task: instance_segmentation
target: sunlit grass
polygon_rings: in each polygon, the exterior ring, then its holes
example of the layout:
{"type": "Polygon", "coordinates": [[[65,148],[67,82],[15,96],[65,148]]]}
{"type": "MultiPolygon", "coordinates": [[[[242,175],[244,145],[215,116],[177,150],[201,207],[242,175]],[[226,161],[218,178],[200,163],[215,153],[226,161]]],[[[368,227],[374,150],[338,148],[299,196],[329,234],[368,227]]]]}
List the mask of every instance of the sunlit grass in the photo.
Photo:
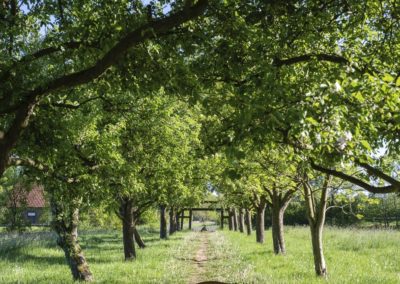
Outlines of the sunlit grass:
{"type": "MultiPolygon", "coordinates": [[[[275,256],[272,251],[271,231],[266,231],[266,243],[262,245],[256,243],[254,233],[251,237],[238,232],[220,231],[210,233],[190,232],[179,232],[168,240],[159,241],[158,232],[148,228],[140,228],[148,248],[137,251],[138,259],[133,262],[124,263],[121,236],[119,231],[94,231],[81,233],[80,238],[91,269],[94,274],[96,283],[187,283],[196,273],[196,265],[193,260],[200,245],[201,234],[208,234],[207,261],[201,274],[195,277],[200,280],[217,280],[232,283],[400,283],[400,231],[383,231],[348,229],[326,228],[324,237],[326,258],[328,266],[329,277],[327,282],[315,277],[308,227],[286,227],[287,256],[275,256]]],[[[72,283],[70,272],[66,264],[62,250],[56,246],[54,233],[49,232],[37,232],[19,236],[0,233],[0,283],[72,283]]]]}
{"type": "MultiPolygon", "coordinates": [[[[121,234],[116,231],[105,231],[87,232],[80,235],[81,243],[95,278],[95,283],[186,283],[187,276],[192,272],[193,266],[185,265],[186,261],[179,256],[191,254],[191,247],[187,240],[190,234],[178,232],[168,240],[159,240],[157,233],[141,229],[147,248],[137,251],[138,257],[135,262],[124,262],[123,255],[121,234]]],[[[0,236],[0,283],[73,283],[69,269],[66,264],[62,250],[56,246],[54,234],[49,233],[38,236],[34,234],[27,234],[20,236],[0,236]]]]}
{"type": "MultiPolygon", "coordinates": [[[[396,231],[344,229],[326,228],[324,238],[325,252],[329,276],[327,283],[400,283],[400,232],[396,231]]],[[[250,283],[326,283],[326,281],[316,278],[314,272],[309,229],[305,227],[287,227],[286,230],[287,256],[274,256],[272,249],[271,231],[266,231],[266,243],[262,245],[255,243],[255,236],[248,236],[235,232],[223,231],[224,235],[231,244],[233,250],[238,251],[244,266],[250,263],[253,269],[245,282],[250,283]]]]}

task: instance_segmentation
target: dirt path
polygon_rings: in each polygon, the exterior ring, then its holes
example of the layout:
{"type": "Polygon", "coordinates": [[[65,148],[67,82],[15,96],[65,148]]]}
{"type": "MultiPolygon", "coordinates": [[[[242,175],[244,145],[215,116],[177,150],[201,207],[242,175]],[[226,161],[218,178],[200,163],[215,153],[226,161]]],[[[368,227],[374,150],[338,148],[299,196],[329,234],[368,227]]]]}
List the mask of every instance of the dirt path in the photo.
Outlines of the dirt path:
{"type": "Polygon", "coordinates": [[[198,247],[194,258],[192,259],[193,263],[196,267],[195,266],[195,271],[191,276],[188,282],[190,284],[195,284],[207,280],[206,277],[206,267],[208,259],[208,258],[209,236],[210,232],[200,232],[202,233],[198,233],[199,237],[199,241],[200,245],[198,247]]]}

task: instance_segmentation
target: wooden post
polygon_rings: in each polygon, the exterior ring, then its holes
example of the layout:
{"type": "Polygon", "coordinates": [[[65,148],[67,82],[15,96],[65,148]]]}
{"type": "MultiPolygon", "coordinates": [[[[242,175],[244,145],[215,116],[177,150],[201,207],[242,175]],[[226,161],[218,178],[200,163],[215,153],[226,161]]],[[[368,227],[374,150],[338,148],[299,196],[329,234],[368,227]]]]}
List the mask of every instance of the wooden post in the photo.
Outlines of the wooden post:
{"type": "Polygon", "coordinates": [[[180,220],[181,218],[180,228],[181,232],[183,230],[184,218],[184,214],[185,210],[183,209],[181,212],[181,216],[180,220]]]}
{"type": "Polygon", "coordinates": [[[190,209],[189,212],[189,230],[193,229],[192,228],[192,209],[190,209]]]}
{"type": "Polygon", "coordinates": [[[223,229],[224,229],[224,211],[225,210],[221,209],[220,214],[220,228],[223,229]]]}

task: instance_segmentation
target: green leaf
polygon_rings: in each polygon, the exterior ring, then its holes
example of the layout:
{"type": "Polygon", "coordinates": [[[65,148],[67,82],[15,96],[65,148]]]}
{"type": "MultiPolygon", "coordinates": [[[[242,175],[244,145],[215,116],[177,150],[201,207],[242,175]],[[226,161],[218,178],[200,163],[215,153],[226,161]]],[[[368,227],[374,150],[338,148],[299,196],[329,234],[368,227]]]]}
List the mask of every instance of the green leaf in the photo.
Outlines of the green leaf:
{"type": "Polygon", "coordinates": [[[307,117],[305,120],[315,126],[319,124],[318,123],[315,119],[311,117],[307,117]]]}
{"type": "Polygon", "coordinates": [[[363,96],[361,92],[357,92],[354,96],[360,103],[364,103],[365,102],[365,98],[363,96]]]}
{"type": "Polygon", "coordinates": [[[372,149],[368,141],[364,140],[361,140],[360,142],[364,148],[370,151],[372,150],[372,149]]]}
{"type": "Polygon", "coordinates": [[[394,77],[391,75],[387,73],[385,73],[383,78],[381,79],[384,81],[390,83],[394,81],[394,77]]]}

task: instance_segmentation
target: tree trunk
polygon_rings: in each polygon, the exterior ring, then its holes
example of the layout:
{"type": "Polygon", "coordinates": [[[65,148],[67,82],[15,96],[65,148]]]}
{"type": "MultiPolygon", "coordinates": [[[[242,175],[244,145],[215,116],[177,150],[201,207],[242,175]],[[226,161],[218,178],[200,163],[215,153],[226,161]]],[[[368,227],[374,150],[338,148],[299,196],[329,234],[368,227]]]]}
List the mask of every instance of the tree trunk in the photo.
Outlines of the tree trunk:
{"type": "Polygon", "coordinates": [[[170,208],[169,213],[169,234],[172,235],[175,233],[176,229],[176,224],[175,213],[173,208],[170,208]]]}
{"type": "Polygon", "coordinates": [[[181,231],[180,226],[180,212],[178,211],[176,211],[175,218],[175,230],[177,231],[181,231]]]}
{"type": "Polygon", "coordinates": [[[269,203],[271,210],[272,234],[274,254],[285,254],[286,250],[284,236],[284,213],[292,198],[292,197],[296,190],[289,190],[284,194],[280,191],[275,189],[271,192],[270,190],[269,192],[271,199],[271,203],[269,203]]]}
{"type": "Polygon", "coordinates": [[[167,225],[166,212],[166,208],[163,204],[161,207],[160,205],[160,238],[163,239],[167,239],[167,225]]]}
{"type": "Polygon", "coordinates": [[[239,209],[239,231],[242,233],[244,233],[244,218],[243,209],[239,209]]]}
{"type": "Polygon", "coordinates": [[[237,212],[236,208],[233,208],[233,221],[234,231],[237,231],[238,229],[238,219],[237,212]]]}
{"type": "Polygon", "coordinates": [[[264,217],[266,204],[262,201],[260,201],[260,203],[256,208],[256,241],[259,243],[264,243],[265,238],[264,227],[264,217]]]}
{"type": "Polygon", "coordinates": [[[93,277],[78,241],[79,208],[72,206],[69,208],[64,208],[65,204],[62,205],[52,200],[51,205],[52,213],[53,217],[52,226],[57,235],[57,244],[63,249],[68,264],[72,273],[73,279],[79,281],[92,281],[93,277]]]}
{"type": "Polygon", "coordinates": [[[122,198],[120,205],[120,216],[122,220],[123,226],[122,230],[123,234],[123,238],[124,254],[126,261],[134,260],[136,258],[136,254],[134,240],[134,228],[133,211],[132,204],[131,200],[126,198],[122,198]]]}
{"type": "Polygon", "coordinates": [[[184,210],[182,210],[180,216],[180,230],[182,231],[183,230],[184,222],[184,210]]]}
{"type": "Polygon", "coordinates": [[[327,269],[326,262],[324,257],[323,248],[322,236],[326,213],[327,200],[328,200],[329,185],[331,178],[329,175],[327,175],[324,182],[321,193],[321,196],[318,209],[317,206],[314,194],[315,194],[310,185],[308,181],[303,182],[304,193],[306,204],[307,211],[307,215],[309,222],[310,227],[315,270],[317,276],[327,277],[327,269]]]}
{"type": "Polygon", "coordinates": [[[144,249],[146,246],[137,229],[135,225],[133,229],[133,230],[135,242],[138,244],[139,248],[144,249]]]}
{"type": "Polygon", "coordinates": [[[251,235],[252,231],[252,226],[251,215],[248,209],[246,209],[245,212],[245,223],[246,227],[247,235],[251,235]]]}
{"type": "Polygon", "coordinates": [[[311,234],[312,240],[312,245],[314,260],[314,264],[316,273],[318,276],[325,277],[327,276],[327,268],[324,256],[323,249],[322,232],[323,234],[323,226],[313,225],[312,227],[310,223],[311,234]]]}
{"type": "Polygon", "coordinates": [[[223,231],[224,227],[224,212],[223,208],[220,212],[220,227],[223,231]]]}
{"type": "Polygon", "coordinates": [[[285,254],[286,252],[284,237],[284,232],[283,230],[284,226],[283,222],[284,212],[286,208],[282,208],[279,203],[276,204],[272,203],[272,234],[274,253],[277,254],[285,254]]]}
{"type": "Polygon", "coordinates": [[[234,224],[233,218],[234,220],[233,215],[233,211],[231,207],[228,211],[228,217],[229,215],[228,222],[229,230],[232,231],[234,227],[233,222],[234,224]]]}

